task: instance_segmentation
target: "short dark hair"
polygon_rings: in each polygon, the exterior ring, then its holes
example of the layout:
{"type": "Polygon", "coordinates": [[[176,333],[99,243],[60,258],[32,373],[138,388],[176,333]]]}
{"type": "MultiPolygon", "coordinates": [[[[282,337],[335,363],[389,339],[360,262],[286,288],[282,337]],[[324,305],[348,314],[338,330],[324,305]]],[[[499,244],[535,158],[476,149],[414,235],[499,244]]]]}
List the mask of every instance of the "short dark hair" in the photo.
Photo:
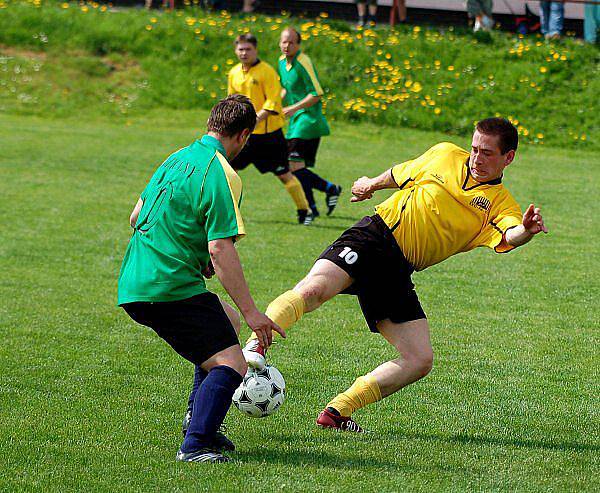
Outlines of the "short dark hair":
{"type": "Polygon", "coordinates": [[[506,154],[508,151],[512,150],[516,151],[518,146],[518,132],[515,126],[508,119],[495,117],[493,118],[488,118],[480,121],[476,124],[476,128],[480,133],[488,135],[494,135],[498,136],[500,150],[502,154],[506,154]]]}
{"type": "Polygon", "coordinates": [[[295,28],[291,26],[289,26],[285,28],[284,31],[290,31],[295,33],[297,37],[297,40],[298,44],[301,44],[302,38],[301,33],[295,28]]]}
{"type": "Polygon", "coordinates": [[[251,33],[245,33],[237,36],[234,42],[235,47],[236,46],[241,43],[248,43],[252,44],[256,48],[258,43],[257,38],[251,33]]]}
{"type": "Polygon", "coordinates": [[[251,101],[245,96],[238,94],[228,96],[217,103],[212,109],[207,122],[207,131],[214,132],[226,137],[230,137],[246,129],[254,130],[256,123],[256,113],[251,101]]]}

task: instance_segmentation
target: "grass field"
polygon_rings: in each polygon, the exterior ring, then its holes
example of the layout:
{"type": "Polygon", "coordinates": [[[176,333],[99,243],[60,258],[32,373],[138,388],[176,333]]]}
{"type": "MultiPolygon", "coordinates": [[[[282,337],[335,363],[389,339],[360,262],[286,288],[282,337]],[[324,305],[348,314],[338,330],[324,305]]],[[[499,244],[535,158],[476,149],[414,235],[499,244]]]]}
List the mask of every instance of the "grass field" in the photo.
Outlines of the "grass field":
{"type": "MultiPolygon", "coordinates": [[[[0,169],[2,225],[0,303],[0,440],[0,490],[5,491],[378,491],[599,491],[598,341],[599,289],[597,184],[600,179],[600,157],[592,152],[523,146],[505,181],[522,207],[533,201],[542,206],[550,234],[505,257],[481,250],[458,256],[413,277],[430,322],[436,359],[433,373],[422,382],[356,414],[357,421],[374,432],[363,437],[316,430],[314,418],[329,398],[379,363],[395,356],[384,340],[367,332],[355,299],[341,296],[306,318],[272,352],[272,360],[288,379],[288,400],[278,415],[255,421],[232,409],[226,420],[231,438],[239,445],[235,463],[215,467],[175,463],[174,456],[180,441],[180,424],[193,369],[147,329],[135,325],[115,306],[117,273],[129,236],[128,215],[152,170],[168,154],[201,133],[205,112],[154,112],[126,123],[96,118],[62,120],[0,115],[0,169]]],[[[242,173],[245,186],[243,210],[249,235],[238,247],[252,288],[261,307],[300,278],[327,243],[372,208],[373,203],[349,204],[347,192],[334,217],[320,219],[309,229],[293,224],[293,208],[277,180],[251,170],[242,173]]],[[[374,126],[338,124],[322,146],[318,170],[348,189],[356,176],[375,173],[448,137],[412,130],[381,129],[374,126]]],[[[210,288],[223,293],[215,280],[210,288]]],[[[462,146],[467,139],[450,138],[462,146]]]]}

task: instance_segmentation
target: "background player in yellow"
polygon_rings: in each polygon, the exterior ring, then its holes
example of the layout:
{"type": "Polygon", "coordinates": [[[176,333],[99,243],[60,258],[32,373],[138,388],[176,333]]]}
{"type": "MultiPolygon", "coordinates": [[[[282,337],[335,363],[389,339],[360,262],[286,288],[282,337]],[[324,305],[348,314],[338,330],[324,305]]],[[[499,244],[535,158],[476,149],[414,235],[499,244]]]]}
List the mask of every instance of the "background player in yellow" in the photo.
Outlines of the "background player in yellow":
{"type": "Polygon", "coordinates": [[[240,62],[230,70],[228,77],[228,94],[243,94],[251,100],[257,113],[257,125],[244,148],[231,164],[234,169],[239,170],[246,168],[252,162],[261,173],[273,172],[282,183],[296,205],[299,224],[309,225],[313,218],[301,183],[291,172],[288,165],[287,144],[282,130],[284,119],[282,112],[281,89],[278,75],[272,67],[258,58],[257,40],[254,35],[247,33],[238,36],[235,41],[235,52],[240,62]]]}
{"type": "MultiPolygon", "coordinates": [[[[512,163],[518,146],[518,131],[506,119],[492,118],[479,122],[474,133],[470,152],[450,143],[440,143],[418,158],[393,167],[375,178],[361,177],[352,185],[353,202],[371,199],[376,191],[383,189],[400,189],[375,209],[375,214],[364,218],[345,232],[323,252],[306,277],[291,290],[281,295],[270,304],[265,314],[285,329],[339,293],[356,295],[370,330],[379,333],[398,350],[399,357],[356,379],[353,385],[330,401],[317,419],[317,425],[351,431],[364,431],[351,417],[354,411],[381,399],[426,376],[432,368],[433,357],[428,323],[411,281],[411,272],[422,270],[460,252],[465,252],[480,246],[488,247],[499,253],[507,252],[526,243],[540,232],[547,232],[539,209],[531,204],[524,214],[502,183],[503,170],[512,163]]],[[[249,339],[243,352],[249,365],[260,368],[265,362],[265,350],[255,339],[249,339]]]]}

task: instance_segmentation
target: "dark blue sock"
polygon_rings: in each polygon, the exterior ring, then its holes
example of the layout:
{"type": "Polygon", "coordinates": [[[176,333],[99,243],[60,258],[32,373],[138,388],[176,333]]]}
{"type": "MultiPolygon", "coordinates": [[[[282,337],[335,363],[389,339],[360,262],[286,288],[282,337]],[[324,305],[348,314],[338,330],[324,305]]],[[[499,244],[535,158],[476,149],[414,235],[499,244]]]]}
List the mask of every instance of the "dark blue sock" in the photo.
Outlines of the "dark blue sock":
{"type": "Polygon", "coordinates": [[[301,184],[306,197],[310,207],[312,209],[316,208],[313,192],[312,178],[310,174],[306,168],[302,168],[292,173],[297,177],[301,184]]]}
{"type": "Polygon", "coordinates": [[[312,188],[316,189],[322,192],[326,192],[330,187],[335,186],[329,182],[310,170],[305,168],[308,176],[310,177],[312,188]]]}
{"type": "Polygon", "coordinates": [[[236,371],[230,367],[223,365],[214,367],[210,370],[195,395],[192,417],[188,431],[181,447],[182,452],[187,453],[192,452],[204,447],[210,446],[230,407],[233,394],[244,378],[236,371]]]}
{"type": "Polygon", "coordinates": [[[193,411],[193,405],[196,393],[207,375],[207,372],[202,369],[199,365],[195,365],[193,386],[188,400],[188,404],[187,411],[193,411]]]}

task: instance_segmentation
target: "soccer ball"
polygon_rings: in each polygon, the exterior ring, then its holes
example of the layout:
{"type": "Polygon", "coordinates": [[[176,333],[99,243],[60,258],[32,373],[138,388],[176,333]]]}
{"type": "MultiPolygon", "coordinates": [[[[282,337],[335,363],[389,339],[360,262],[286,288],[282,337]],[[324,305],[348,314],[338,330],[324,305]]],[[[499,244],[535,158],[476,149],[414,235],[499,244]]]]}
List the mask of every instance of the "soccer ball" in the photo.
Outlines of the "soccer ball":
{"type": "Polygon", "coordinates": [[[283,376],[274,366],[266,365],[263,370],[249,369],[241,384],[235,392],[233,396],[233,403],[241,412],[251,417],[265,417],[275,413],[283,403],[285,399],[285,382],[283,376]]]}

